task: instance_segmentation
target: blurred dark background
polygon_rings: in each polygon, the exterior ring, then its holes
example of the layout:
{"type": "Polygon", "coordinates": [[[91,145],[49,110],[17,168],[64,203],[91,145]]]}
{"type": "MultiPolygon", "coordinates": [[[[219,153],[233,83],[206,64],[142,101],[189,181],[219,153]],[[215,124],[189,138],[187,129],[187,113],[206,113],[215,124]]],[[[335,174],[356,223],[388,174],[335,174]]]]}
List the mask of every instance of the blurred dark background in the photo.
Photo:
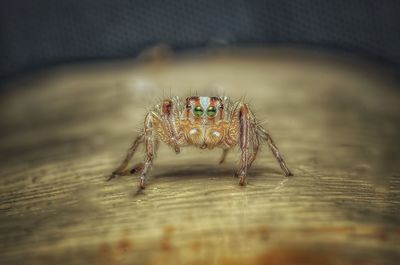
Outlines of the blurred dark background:
{"type": "Polygon", "coordinates": [[[30,71],[57,64],[69,62],[134,57],[147,47],[160,43],[168,44],[175,50],[210,47],[210,46],[267,44],[272,45],[279,44],[308,46],[312,48],[332,49],[355,53],[396,67],[400,67],[400,1],[353,0],[321,1],[297,1],[289,0],[247,1],[241,0],[223,1],[219,0],[201,1],[179,1],[79,0],[65,0],[61,1],[47,0],[26,1],[18,0],[1,0],[0,8],[0,80],[6,80],[30,71]]]}

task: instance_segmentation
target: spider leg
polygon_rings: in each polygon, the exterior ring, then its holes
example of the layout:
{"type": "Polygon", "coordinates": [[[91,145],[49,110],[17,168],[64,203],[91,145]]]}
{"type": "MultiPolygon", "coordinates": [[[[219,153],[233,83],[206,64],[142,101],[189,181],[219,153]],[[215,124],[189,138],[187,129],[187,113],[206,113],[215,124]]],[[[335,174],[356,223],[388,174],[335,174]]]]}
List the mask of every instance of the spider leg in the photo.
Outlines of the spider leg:
{"type": "Polygon", "coordinates": [[[257,121],[247,105],[240,105],[239,114],[240,134],[240,148],[242,152],[240,167],[235,173],[235,177],[240,177],[240,184],[243,185],[245,184],[245,178],[249,169],[256,158],[259,150],[260,144],[260,137],[257,135],[256,130],[257,121]]]}
{"type": "Polygon", "coordinates": [[[254,114],[252,114],[252,135],[253,133],[252,142],[252,149],[253,151],[249,166],[250,167],[255,160],[260,149],[260,145],[261,141],[260,137],[257,133],[257,128],[258,124],[256,119],[255,118],[254,114]]]}
{"type": "Polygon", "coordinates": [[[281,155],[279,150],[273,140],[271,136],[261,125],[257,125],[257,134],[262,140],[266,141],[272,152],[286,176],[293,176],[292,172],[289,169],[286,164],[286,163],[281,155]]]}
{"type": "Polygon", "coordinates": [[[177,119],[176,121],[177,111],[176,107],[174,104],[173,100],[169,99],[165,100],[163,100],[162,111],[163,115],[162,116],[164,126],[163,127],[168,133],[170,145],[173,146],[174,149],[177,154],[180,153],[180,148],[178,144],[179,132],[178,134],[177,125],[177,119]]]}
{"type": "MultiPolygon", "coordinates": [[[[141,162],[136,164],[131,168],[130,173],[131,174],[135,174],[139,172],[142,172],[144,168],[144,164],[145,163],[141,162]]],[[[159,140],[156,140],[155,143],[155,148],[154,146],[155,151],[157,151],[159,146],[159,140]]]]}
{"type": "MultiPolygon", "coordinates": [[[[259,152],[260,141],[257,135],[255,134],[251,134],[254,135],[255,135],[253,139],[251,139],[252,150],[252,154],[251,154],[247,165],[247,169],[251,169],[250,168],[252,164],[255,160],[257,156],[258,150],[259,152]]],[[[240,170],[235,172],[235,177],[239,177],[240,173],[240,170]]]]}
{"type": "Polygon", "coordinates": [[[240,136],[239,140],[241,152],[240,165],[237,174],[239,178],[239,185],[246,185],[246,179],[247,173],[251,159],[250,154],[252,133],[251,123],[250,125],[251,118],[249,109],[247,105],[243,104],[240,108],[239,112],[240,132],[240,136]]]}
{"type": "Polygon", "coordinates": [[[225,163],[224,162],[230,149],[223,149],[223,152],[219,161],[219,164],[225,163]]]}
{"type": "Polygon", "coordinates": [[[141,172],[140,181],[139,185],[140,189],[144,189],[145,187],[146,176],[149,172],[151,169],[155,155],[156,148],[158,144],[157,145],[156,133],[154,129],[154,122],[155,122],[153,118],[157,115],[151,112],[146,116],[145,123],[145,131],[144,136],[145,146],[146,154],[145,152],[145,157],[143,165],[143,169],[141,172]]]}
{"type": "Polygon", "coordinates": [[[145,121],[144,128],[145,158],[143,164],[139,164],[138,167],[134,167],[130,172],[134,173],[141,170],[140,183],[140,190],[145,188],[147,174],[150,172],[159,144],[160,140],[164,142],[173,147],[178,154],[179,150],[179,146],[174,140],[174,136],[171,137],[171,132],[168,128],[168,126],[165,122],[157,113],[153,111],[146,115],[145,121]]]}
{"type": "Polygon", "coordinates": [[[129,162],[132,158],[135,152],[138,147],[144,140],[144,134],[142,133],[135,139],[131,146],[128,150],[127,154],[125,158],[117,169],[114,170],[111,175],[108,179],[108,181],[116,177],[126,175],[130,172],[127,170],[125,170],[129,162]]]}

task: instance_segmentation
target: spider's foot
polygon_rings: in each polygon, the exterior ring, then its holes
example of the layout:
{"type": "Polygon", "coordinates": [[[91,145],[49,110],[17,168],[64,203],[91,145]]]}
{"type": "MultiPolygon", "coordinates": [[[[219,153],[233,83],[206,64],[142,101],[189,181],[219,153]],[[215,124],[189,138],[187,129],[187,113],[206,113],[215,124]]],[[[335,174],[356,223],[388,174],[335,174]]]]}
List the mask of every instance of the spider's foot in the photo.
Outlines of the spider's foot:
{"type": "Polygon", "coordinates": [[[175,153],[178,154],[180,153],[180,149],[179,146],[175,146],[174,149],[175,153]]]}
{"type": "Polygon", "coordinates": [[[109,181],[115,178],[120,176],[120,174],[114,171],[115,172],[111,172],[113,173],[108,177],[106,181],[109,181]]]}
{"type": "Polygon", "coordinates": [[[141,190],[145,189],[146,183],[145,185],[145,180],[146,179],[142,178],[141,177],[139,185],[139,189],[141,190]]]}
{"type": "Polygon", "coordinates": [[[287,177],[294,176],[294,174],[290,171],[289,171],[285,173],[286,178],[287,177]]]}
{"type": "Polygon", "coordinates": [[[246,186],[247,184],[246,177],[242,175],[241,177],[240,175],[239,184],[241,186],[246,186]]]}

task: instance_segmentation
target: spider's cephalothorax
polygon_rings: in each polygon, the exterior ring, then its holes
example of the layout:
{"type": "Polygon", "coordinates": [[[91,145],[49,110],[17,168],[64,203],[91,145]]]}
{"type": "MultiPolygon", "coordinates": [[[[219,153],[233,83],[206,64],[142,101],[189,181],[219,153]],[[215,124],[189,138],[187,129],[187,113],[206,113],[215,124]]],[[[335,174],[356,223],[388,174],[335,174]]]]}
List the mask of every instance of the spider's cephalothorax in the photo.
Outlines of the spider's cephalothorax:
{"type": "Polygon", "coordinates": [[[223,148],[223,153],[219,163],[224,161],[229,150],[238,145],[241,151],[241,156],[239,168],[236,174],[240,179],[239,184],[245,186],[247,172],[256,157],[261,143],[266,142],[279,163],[286,176],[292,175],[270,135],[259,123],[247,105],[240,101],[232,103],[228,98],[189,96],[184,103],[177,97],[163,100],[160,104],[155,106],[146,116],[142,133],[134,141],[121,165],[113,172],[110,178],[131,173],[141,171],[140,184],[141,189],[145,187],[145,177],[151,168],[159,141],[163,142],[172,147],[176,153],[180,153],[180,147],[187,146],[195,146],[204,149],[223,148]],[[128,164],[140,143],[144,143],[146,152],[144,162],[134,167],[130,170],[126,170],[128,164]]]}

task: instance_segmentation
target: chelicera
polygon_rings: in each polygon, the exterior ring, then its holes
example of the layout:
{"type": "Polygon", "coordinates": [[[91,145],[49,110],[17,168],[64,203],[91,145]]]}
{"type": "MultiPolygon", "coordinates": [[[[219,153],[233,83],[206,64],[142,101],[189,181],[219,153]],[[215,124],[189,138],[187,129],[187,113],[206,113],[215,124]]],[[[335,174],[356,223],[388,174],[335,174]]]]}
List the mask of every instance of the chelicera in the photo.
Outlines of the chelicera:
{"type": "Polygon", "coordinates": [[[143,131],[138,135],[129,149],[125,158],[118,168],[113,172],[110,178],[140,172],[140,188],[145,188],[146,178],[153,164],[159,142],[163,142],[173,148],[175,152],[179,153],[181,147],[194,146],[203,149],[221,148],[223,152],[219,163],[223,163],[230,149],[239,146],[241,153],[239,167],[235,175],[239,178],[239,185],[246,185],[246,179],[249,169],[256,158],[261,143],[266,142],[286,176],[292,175],[270,134],[255,117],[248,105],[241,101],[231,102],[229,98],[193,96],[182,101],[179,97],[175,97],[163,100],[146,114],[143,131]],[[138,147],[142,142],[145,146],[145,155],[144,162],[137,165],[131,169],[127,169],[129,163],[138,147]]]}

